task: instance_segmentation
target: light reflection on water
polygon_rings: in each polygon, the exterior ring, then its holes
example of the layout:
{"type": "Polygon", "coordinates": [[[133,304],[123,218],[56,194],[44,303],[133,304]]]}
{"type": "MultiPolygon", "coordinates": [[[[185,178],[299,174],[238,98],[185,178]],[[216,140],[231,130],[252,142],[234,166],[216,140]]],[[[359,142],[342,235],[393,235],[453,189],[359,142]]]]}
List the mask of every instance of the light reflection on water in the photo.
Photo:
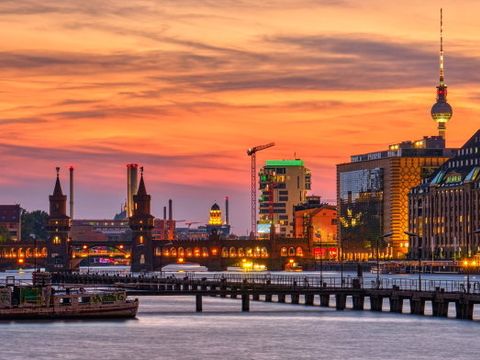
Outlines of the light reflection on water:
{"type": "MultiPolygon", "coordinates": [[[[251,313],[242,313],[240,300],[224,299],[208,297],[203,298],[203,313],[194,313],[195,301],[193,297],[141,297],[138,319],[122,321],[80,321],[0,322],[2,345],[0,359],[18,360],[25,359],[213,359],[354,359],[480,359],[480,322],[439,319],[431,317],[349,310],[341,312],[325,308],[273,303],[251,302],[251,313]]],[[[475,317],[480,318],[477,308],[475,317]]]]}

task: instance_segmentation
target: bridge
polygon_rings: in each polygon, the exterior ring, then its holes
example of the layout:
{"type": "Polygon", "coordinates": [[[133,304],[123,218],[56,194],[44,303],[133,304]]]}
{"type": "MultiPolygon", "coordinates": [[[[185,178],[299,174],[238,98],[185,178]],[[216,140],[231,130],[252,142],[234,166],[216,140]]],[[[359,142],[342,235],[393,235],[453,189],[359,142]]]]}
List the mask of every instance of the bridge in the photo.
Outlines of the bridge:
{"type": "Polygon", "coordinates": [[[340,312],[346,309],[349,303],[352,310],[369,310],[379,312],[384,310],[384,300],[388,301],[390,313],[408,313],[418,315],[425,315],[426,304],[430,304],[433,316],[448,318],[450,302],[455,304],[455,315],[457,319],[473,320],[474,306],[480,304],[480,283],[476,282],[447,280],[382,279],[379,283],[361,278],[326,278],[321,276],[234,274],[189,274],[182,278],[178,278],[162,273],[155,275],[109,275],[66,273],[54,273],[52,279],[54,284],[66,286],[97,287],[116,287],[126,289],[129,295],[144,296],[194,296],[196,300],[196,311],[201,312],[203,308],[202,297],[210,296],[235,299],[241,297],[242,311],[250,311],[250,300],[272,302],[298,304],[309,306],[333,307],[340,312]],[[369,299],[370,307],[366,306],[366,299],[369,299]]]}

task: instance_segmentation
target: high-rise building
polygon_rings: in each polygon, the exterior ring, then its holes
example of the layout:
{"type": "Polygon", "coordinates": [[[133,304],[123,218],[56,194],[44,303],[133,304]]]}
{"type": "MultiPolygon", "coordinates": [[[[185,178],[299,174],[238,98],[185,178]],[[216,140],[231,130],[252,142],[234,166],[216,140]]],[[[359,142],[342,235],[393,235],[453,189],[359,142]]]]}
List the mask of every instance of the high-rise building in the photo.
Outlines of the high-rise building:
{"type": "Polygon", "coordinates": [[[474,256],[480,252],[480,234],[476,233],[480,226],[480,129],[458,151],[456,156],[447,161],[427,180],[422,184],[412,189],[409,195],[409,231],[412,235],[410,239],[410,254],[412,258],[417,258],[419,254],[425,259],[456,259],[474,256]]]}
{"type": "Polygon", "coordinates": [[[272,223],[275,229],[275,233],[281,237],[293,237],[294,233],[293,218],[294,206],[305,201],[307,195],[307,191],[311,189],[311,171],[304,166],[304,161],[299,159],[293,160],[267,160],[264,166],[259,173],[259,188],[261,192],[259,200],[259,219],[257,228],[259,237],[267,237],[270,232],[272,223]]]}
{"type": "Polygon", "coordinates": [[[440,76],[436,101],[431,110],[431,115],[438,125],[439,136],[426,137],[417,141],[407,141],[390,146],[388,150],[366,154],[352,156],[350,163],[337,165],[337,203],[339,219],[338,228],[342,257],[357,259],[368,259],[374,257],[378,246],[381,257],[402,258],[409,253],[409,241],[405,232],[408,226],[408,194],[411,188],[420,184],[422,180],[427,178],[455,153],[452,149],[445,148],[445,140],[446,124],[452,116],[452,108],[447,102],[447,87],[444,80],[443,22],[441,10],[440,15],[440,53],[439,60],[440,76]]]}
{"type": "Polygon", "coordinates": [[[338,225],[338,236],[344,259],[366,260],[375,256],[378,240],[381,257],[392,258],[402,258],[406,256],[408,251],[408,239],[404,232],[408,227],[408,194],[411,188],[421,183],[422,179],[427,178],[451,156],[454,151],[445,148],[445,140],[437,135],[416,141],[407,141],[389,146],[388,150],[352,156],[351,162],[337,165],[337,204],[339,220],[338,225]],[[381,236],[391,232],[392,234],[388,239],[381,236]]]}
{"type": "Polygon", "coordinates": [[[133,215],[134,207],[134,201],[133,196],[137,193],[138,185],[138,164],[127,164],[127,194],[126,209],[126,213],[127,219],[133,215]]]}

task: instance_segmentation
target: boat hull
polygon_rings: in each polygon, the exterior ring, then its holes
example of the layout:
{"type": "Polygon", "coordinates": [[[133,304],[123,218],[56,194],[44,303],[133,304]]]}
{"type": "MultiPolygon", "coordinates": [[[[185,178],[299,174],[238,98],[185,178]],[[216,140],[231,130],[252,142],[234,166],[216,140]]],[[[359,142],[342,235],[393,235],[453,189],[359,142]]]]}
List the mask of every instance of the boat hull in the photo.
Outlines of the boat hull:
{"type": "Polygon", "coordinates": [[[57,308],[49,307],[27,307],[4,309],[0,309],[0,320],[22,320],[45,319],[91,319],[120,318],[135,318],[138,310],[138,300],[133,300],[120,305],[117,304],[79,307],[70,309],[66,307],[57,308]]]}

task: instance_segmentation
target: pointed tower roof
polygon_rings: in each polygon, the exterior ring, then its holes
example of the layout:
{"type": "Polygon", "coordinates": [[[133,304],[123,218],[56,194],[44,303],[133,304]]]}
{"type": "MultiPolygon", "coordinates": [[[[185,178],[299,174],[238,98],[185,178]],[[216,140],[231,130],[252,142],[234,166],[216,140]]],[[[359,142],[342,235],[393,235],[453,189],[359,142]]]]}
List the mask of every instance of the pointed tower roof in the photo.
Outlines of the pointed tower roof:
{"type": "Polygon", "coordinates": [[[61,184],[59,178],[59,173],[60,169],[58,166],[56,169],[57,174],[56,179],[56,181],[53,194],[54,197],[60,197],[64,196],[62,191],[61,184]]]}
{"type": "Polygon", "coordinates": [[[147,196],[146,188],[144,183],[143,174],[143,167],[140,168],[141,172],[141,175],[138,189],[137,194],[137,196],[147,196]]]}

